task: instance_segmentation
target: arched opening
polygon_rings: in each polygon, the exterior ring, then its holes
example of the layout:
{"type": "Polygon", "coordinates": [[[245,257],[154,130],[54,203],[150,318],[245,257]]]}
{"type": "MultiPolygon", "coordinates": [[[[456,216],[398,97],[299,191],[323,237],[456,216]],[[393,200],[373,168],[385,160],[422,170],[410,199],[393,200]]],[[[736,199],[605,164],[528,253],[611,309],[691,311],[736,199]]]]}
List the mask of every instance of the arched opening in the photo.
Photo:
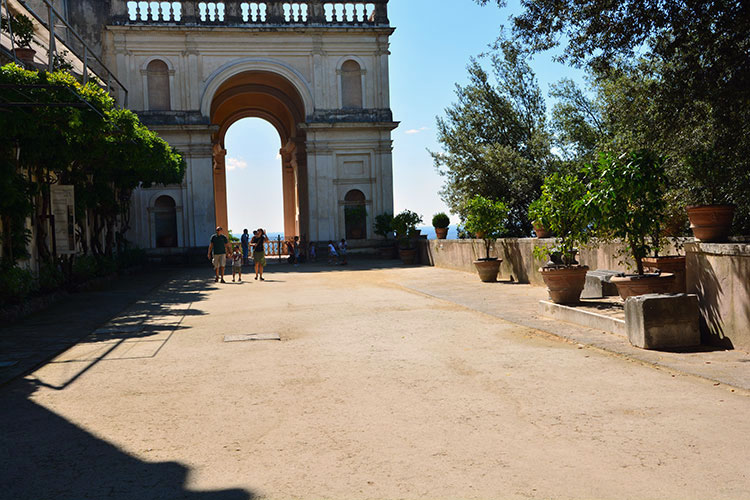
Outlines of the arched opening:
{"type": "Polygon", "coordinates": [[[148,91],[148,110],[166,111],[171,110],[169,76],[169,69],[166,62],[156,59],[148,64],[146,72],[148,91]]]}
{"type": "Polygon", "coordinates": [[[278,132],[268,121],[258,118],[244,118],[232,124],[227,130],[224,140],[227,153],[225,163],[226,169],[228,226],[236,236],[240,235],[243,229],[247,228],[251,232],[259,227],[265,228],[269,233],[284,232],[283,201],[282,196],[283,190],[280,149],[280,137],[278,132]]]}
{"type": "Polygon", "coordinates": [[[359,63],[353,60],[346,60],[341,67],[341,81],[342,103],[342,108],[347,109],[361,109],[363,105],[362,80],[362,72],[359,63]]]}
{"type": "MultiPolygon", "coordinates": [[[[217,226],[229,227],[226,178],[227,162],[226,134],[231,125],[244,118],[260,118],[271,124],[276,130],[280,139],[281,148],[277,150],[280,157],[283,200],[283,232],[287,238],[297,235],[304,238],[307,232],[307,176],[305,142],[305,133],[299,126],[305,122],[305,108],[301,97],[292,83],[280,75],[266,71],[247,71],[233,76],[221,84],[216,91],[211,102],[211,121],[220,128],[214,137],[214,189],[217,226]]],[[[265,211],[268,207],[256,207],[256,211],[265,211]]],[[[246,158],[247,163],[253,163],[253,158],[246,158]]],[[[237,232],[243,228],[231,228],[237,232]]]]}
{"type": "Polygon", "coordinates": [[[173,248],[178,246],[178,233],[176,211],[176,204],[173,198],[167,195],[162,195],[155,200],[153,209],[154,217],[154,229],[156,248],[173,248]]]}
{"type": "Polygon", "coordinates": [[[366,198],[363,192],[356,189],[347,192],[344,199],[345,230],[346,238],[354,240],[359,239],[365,239],[367,236],[367,225],[366,198]]]}

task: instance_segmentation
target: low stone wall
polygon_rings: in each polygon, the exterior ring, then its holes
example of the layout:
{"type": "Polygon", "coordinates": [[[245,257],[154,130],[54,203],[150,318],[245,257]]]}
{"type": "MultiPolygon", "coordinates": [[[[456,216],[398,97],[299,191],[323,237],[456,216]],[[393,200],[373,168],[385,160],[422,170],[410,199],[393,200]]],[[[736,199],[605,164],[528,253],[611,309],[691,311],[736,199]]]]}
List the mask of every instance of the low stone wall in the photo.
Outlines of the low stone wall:
{"type": "MultiPolygon", "coordinates": [[[[544,262],[534,258],[533,251],[535,246],[554,247],[555,238],[542,239],[532,238],[505,238],[497,240],[491,256],[502,258],[501,271],[501,279],[508,279],[511,275],[515,281],[540,286],[544,285],[539,269],[544,262]]],[[[421,262],[428,265],[471,272],[476,272],[472,261],[484,256],[485,252],[483,240],[430,240],[422,241],[421,262]]],[[[629,272],[633,272],[626,264],[631,261],[622,257],[623,245],[618,242],[600,244],[581,249],[577,258],[581,264],[588,265],[591,270],[602,269],[629,272]]],[[[677,254],[676,249],[671,246],[664,254],[677,254]]]]}
{"type": "Polygon", "coordinates": [[[701,314],[702,343],[750,351],[750,244],[746,243],[687,243],[685,247],[686,253],[686,281],[688,293],[694,293],[698,295],[701,314]]]}

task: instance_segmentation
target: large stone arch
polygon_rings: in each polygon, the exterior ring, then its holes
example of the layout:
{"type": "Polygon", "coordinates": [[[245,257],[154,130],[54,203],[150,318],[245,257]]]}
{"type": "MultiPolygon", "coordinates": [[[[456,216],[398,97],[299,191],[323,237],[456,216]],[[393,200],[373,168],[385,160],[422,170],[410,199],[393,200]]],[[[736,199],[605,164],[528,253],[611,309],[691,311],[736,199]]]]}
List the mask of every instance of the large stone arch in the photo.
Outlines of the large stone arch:
{"type": "Polygon", "coordinates": [[[214,78],[207,88],[206,97],[211,96],[206,112],[212,124],[218,128],[212,139],[214,146],[214,194],[217,225],[228,227],[224,137],[231,125],[242,118],[253,117],[264,119],[273,125],[279,133],[282,146],[280,150],[282,174],[285,236],[290,237],[294,235],[305,236],[307,232],[307,185],[305,131],[299,126],[305,122],[307,110],[306,104],[295,83],[279,72],[256,69],[237,71],[238,67],[249,67],[245,65],[232,65],[214,78]]]}

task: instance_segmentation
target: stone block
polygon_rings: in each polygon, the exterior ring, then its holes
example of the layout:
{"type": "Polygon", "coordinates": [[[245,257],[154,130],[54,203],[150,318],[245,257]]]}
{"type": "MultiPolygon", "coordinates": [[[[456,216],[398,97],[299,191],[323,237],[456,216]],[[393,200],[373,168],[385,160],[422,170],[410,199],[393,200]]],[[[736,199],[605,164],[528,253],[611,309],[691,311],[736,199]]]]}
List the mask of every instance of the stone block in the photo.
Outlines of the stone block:
{"type": "Polygon", "coordinates": [[[618,294],[615,284],[610,282],[611,278],[617,276],[624,276],[624,273],[618,271],[602,270],[587,271],[585,286],[580,298],[585,299],[601,298],[605,296],[613,296],[618,294]]]}
{"type": "Polygon", "coordinates": [[[667,349],[689,347],[700,345],[699,307],[697,294],[647,294],[628,298],[625,302],[625,319],[627,335],[631,344],[644,349],[667,349]]]}

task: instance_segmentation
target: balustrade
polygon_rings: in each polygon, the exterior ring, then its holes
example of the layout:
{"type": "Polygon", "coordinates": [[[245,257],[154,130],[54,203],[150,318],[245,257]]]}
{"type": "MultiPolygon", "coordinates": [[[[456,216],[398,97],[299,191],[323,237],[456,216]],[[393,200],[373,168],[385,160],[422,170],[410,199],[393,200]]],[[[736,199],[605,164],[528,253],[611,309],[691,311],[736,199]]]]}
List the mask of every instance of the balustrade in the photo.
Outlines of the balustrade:
{"type": "Polygon", "coordinates": [[[163,24],[186,25],[251,26],[313,25],[318,26],[367,26],[388,25],[387,8],[388,0],[342,1],[328,0],[305,0],[291,1],[285,0],[243,1],[239,0],[207,1],[186,0],[178,1],[141,1],[111,0],[111,23],[116,24],[163,24]]]}

